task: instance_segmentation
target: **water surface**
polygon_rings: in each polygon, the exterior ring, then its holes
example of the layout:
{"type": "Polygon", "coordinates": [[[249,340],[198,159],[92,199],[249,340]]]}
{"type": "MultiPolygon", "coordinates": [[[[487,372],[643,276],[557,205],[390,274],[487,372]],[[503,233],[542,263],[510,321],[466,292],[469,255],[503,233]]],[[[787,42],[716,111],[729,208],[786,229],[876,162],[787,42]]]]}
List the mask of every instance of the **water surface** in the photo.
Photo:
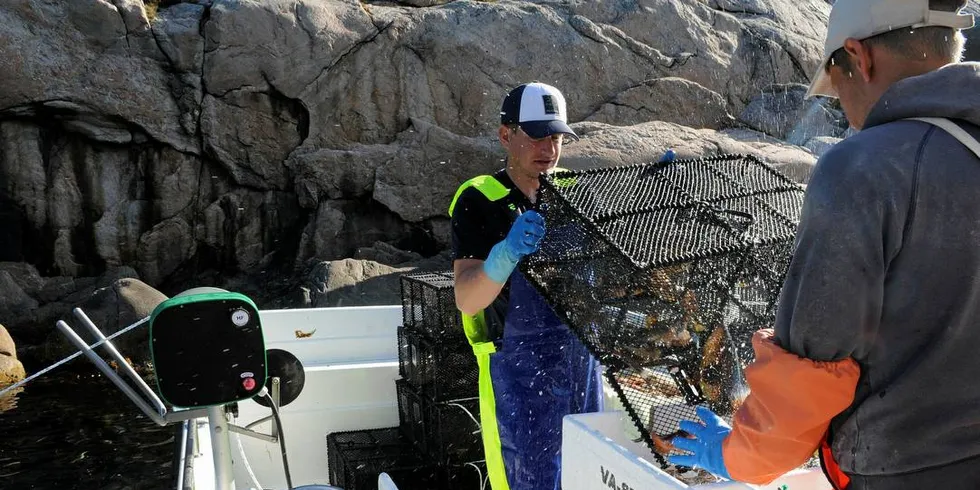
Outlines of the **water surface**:
{"type": "Polygon", "coordinates": [[[7,490],[161,490],[173,488],[174,439],[178,425],[159,427],[147,418],[101,374],[83,364],[85,360],[76,360],[28,383],[12,404],[10,399],[0,400],[0,488],[7,490]]]}

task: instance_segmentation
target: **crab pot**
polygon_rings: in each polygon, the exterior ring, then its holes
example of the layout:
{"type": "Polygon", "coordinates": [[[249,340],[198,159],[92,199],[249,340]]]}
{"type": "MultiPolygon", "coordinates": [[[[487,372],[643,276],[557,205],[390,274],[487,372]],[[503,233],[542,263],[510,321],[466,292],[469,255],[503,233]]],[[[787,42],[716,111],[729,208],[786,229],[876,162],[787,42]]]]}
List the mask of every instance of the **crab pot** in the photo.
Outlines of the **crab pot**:
{"type": "Polygon", "coordinates": [[[464,341],[439,342],[408,326],[402,326],[397,329],[399,352],[399,369],[401,377],[424,397],[437,401],[474,397],[478,396],[478,365],[469,344],[464,341]]]}
{"type": "Polygon", "coordinates": [[[401,434],[398,427],[330,433],[327,437],[328,479],[329,484],[348,490],[377,489],[378,475],[382,472],[387,473],[401,490],[476,490],[481,489],[487,474],[486,466],[483,460],[452,464],[438,464],[419,455],[416,447],[401,434]]]}
{"type": "Polygon", "coordinates": [[[678,431],[677,419],[685,416],[694,405],[704,403],[724,416],[731,413],[746,393],[742,369],[752,358],[750,338],[755,330],[772,325],[779,291],[788,265],[804,193],[803,188],[754,156],[727,155],[711,158],[562,172],[542,177],[540,200],[547,230],[539,250],[522,261],[520,270],[600,361],[636,426],[654,430],[647,443],[655,452],[678,431]]]}
{"type": "Polygon", "coordinates": [[[378,475],[382,472],[388,473],[400,488],[411,489],[428,489],[441,488],[440,482],[444,479],[443,471],[439,466],[420,458],[411,443],[403,438],[398,428],[387,428],[330,433],[327,438],[328,478],[329,484],[348,490],[375,490],[378,484],[378,475]]]}
{"type": "Polygon", "coordinates": [[[442,342],[466,342],[461,320],[461,315],[456,306],[454,292],[454,277],[452,272],[426,272],[401,275],[401,294],[404,326],[413,328],[417,331],[442,342]]]}
{"type": "Polygon", "coordinates": [[[439,463],[458,463],[483,459],[483,448],[480,428],[479,397],[437,402],[421,395],[403,380],[396,380],[396,387],[398,401],[400,426],[407,438],[415,444],[423,454],[439,463]]]}

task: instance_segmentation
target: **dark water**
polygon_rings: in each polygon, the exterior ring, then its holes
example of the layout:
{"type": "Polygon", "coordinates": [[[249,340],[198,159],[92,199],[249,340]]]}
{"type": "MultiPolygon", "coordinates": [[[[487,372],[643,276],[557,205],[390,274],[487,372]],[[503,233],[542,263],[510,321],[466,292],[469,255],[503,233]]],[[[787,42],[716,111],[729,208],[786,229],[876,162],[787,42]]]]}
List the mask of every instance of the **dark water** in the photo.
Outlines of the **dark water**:
{"type": "Polygon", "coordinates": [[[80,359],[28,383],[17,397],[13,409],[8,397],[0,402],[0,490],[36,489],[51,490],[73,489],[86,490],[160,490],[174,488],[173,475],[175,426],[159,427],[147,418],[107,379],[93,368],[87,369],[80,359]]]}

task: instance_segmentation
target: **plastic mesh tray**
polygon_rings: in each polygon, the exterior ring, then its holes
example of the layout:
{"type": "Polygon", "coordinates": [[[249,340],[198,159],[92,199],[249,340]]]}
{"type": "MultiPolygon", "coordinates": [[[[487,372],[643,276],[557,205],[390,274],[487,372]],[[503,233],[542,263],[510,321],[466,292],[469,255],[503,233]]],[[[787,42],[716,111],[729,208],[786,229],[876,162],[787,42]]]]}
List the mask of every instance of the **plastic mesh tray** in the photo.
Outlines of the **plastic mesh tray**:
{"type": "Polygon", "coordinates": [[[753,156],[727,155],[718,157],[565,172],[542,178],[540,201],[548,230],[538,252],[521,261],[521,270],[606,368],[610,381],[652,451],[662,456],[672,451],[668,440],[677,434],[679,419],[694,418],[693,406],[704,403],[723,416],[730,416],[747,394],[742,369],[752,359],[751,334],[758,329],[771,326],[782,281],[788,265],[804,193],[803,188],[753,156]]]}
{"type": "Polygon", "coordinates": [[[400,488],[424,490],[439,488],[445,488],[442,483],[445,478],[440,467],[419,457],[415,448],[401,434],[398,427],[388,428],[330,433],[327,437],[328,479],[330,484],[348,490],[376,490],[378,483],[378,477],[381,472],[387,472],[400,488]]]}
{"type": "Polygon", "coordinates": [[[396,385],[398,400],[400,425],[407,438],[414,443],[425,456],[440,463],[459,463],[480,460],[484,457],[479,418],[479,398],[471,398],[437,402],[422,396],[403,380],[397,380],[396,385]]]}
{"type": "Polygon", "coordinates": [[[329,483],[347,490],[376,490],[380,472],[386,472],[401,490],[482,490],[488,487],[486,482],[488,477],[485,462],[481,460],[454,464],[440,464],[422,458],[415,447],[401,434],[398,427],[332,433],[327,436],[329,483]]]}
{"type": "Polygon", "coordinates": [[[461,323],[461,316],[455,304],[453,272],[435,272],[413,273],[401,276],[401,294],[404,325],[435,339],[441,339],[445,342],[467,342],[461,323]]]}
{"type": "Polygon", "coordinates": [[[399,369],[401,377],[415,388],[421,396],[437,401],[443,401],[478,396],[478,365],[469,344],[454,337],[455,341],[439,342],[410,327],[398,327],[399,369]]]}

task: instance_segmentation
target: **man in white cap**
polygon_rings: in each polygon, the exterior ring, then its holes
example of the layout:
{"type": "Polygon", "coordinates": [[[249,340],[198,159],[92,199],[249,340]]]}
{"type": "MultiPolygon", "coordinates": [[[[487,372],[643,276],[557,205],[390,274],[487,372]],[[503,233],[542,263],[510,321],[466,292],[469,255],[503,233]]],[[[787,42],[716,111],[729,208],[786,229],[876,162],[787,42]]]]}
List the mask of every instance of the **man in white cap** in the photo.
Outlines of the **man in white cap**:
{"type": "MultiPolygon", "coordinates": [[[[551,85],[536,82],[521,85],[511,90],[502,102],[498,137],[507,154],[506,166],[495,173],[472,178],[460,186],[450,207],[456,303],[462,315],[464,329],[480,365],[479,384],[481,428],[490,483],[493,490],[560,490],[561,478],[561,419],[568,414],[600,411],[602,407],[602,385],[595,359],[516,266],[522,258],[537,251],[545,232],[545,221],[538,211],[537,197],[541,175],[556,170],[565,138],[578,138],[567,123],[566,102],[560,91],[551,85]]],[[[675,154],[668,149],[662,160],[671,161],[675,154]]]]}
{"type": "Polygon", "coordinates": [[[827,476],[837,489],[980,489],[980,264],[980,112],[980,63],[960,63],[964,40],[960,30],[973,26],[973,16],[959,14],[967,0],[837,0],[830,14],[824,60],[810,87],[810,94],[838,97],[849,121],[859,132],[839,143],[819,159],[807,188],[794,256],[785,281],[774,329],[759,331],[753,340],[756,357],[745,373],[752,392],[729,426],[709,411],[699,410],[702,423],[685,421],[680,426],[694,437],[674,440],[676,447],[691,453],[669,458],[675,464],[700,467],[734,480],[763,484],[798,466],[818,451],[827,476]]]}
{"type": "Polygon", "coordinates": [[[601,384],[595,360],[516,267],[521,258],[536,251],[545,233],[545,221],[537,211],[537,194],[542,174],[555,170],[565,138],[578,138],[567,123],[566,103],[559,89],[543,83],[527,83],[512,89],[502,103],[498,136],[507,154],[507,166],[491,175],[481,175],[462,183],[450,207],[456,302],[463,315],[463,326],[480,366],[479,383],[481,428],[490,483],[494,490],[557,490],[560,486],[561,423],[563,415],[601,410],[601,384]]]}

